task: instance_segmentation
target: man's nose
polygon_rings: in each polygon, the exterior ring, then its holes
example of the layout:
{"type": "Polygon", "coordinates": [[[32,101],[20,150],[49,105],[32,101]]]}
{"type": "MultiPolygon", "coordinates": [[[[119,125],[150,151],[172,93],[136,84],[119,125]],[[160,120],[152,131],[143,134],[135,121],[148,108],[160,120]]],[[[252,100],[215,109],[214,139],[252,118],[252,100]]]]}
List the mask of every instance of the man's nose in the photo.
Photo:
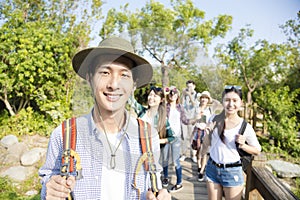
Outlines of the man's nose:
{"type": "Polygon", "coordinates": [[[109,85],[108,86],[114,90],[118,88],[119,86],[120,79],[118,75],[112,74],[111,79],[110,77],[109,85]]]}

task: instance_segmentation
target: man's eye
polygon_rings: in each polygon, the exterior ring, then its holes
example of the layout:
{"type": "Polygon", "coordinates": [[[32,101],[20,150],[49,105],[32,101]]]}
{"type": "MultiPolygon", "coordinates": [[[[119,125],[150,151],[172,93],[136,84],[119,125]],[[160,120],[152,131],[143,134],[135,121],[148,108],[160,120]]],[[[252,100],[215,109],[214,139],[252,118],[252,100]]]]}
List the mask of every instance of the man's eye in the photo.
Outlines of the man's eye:
{"type": "Polygon", "coordinates": [[[132,77],[127,73],[123,73],[122,76],[128,78],[132,77]]]}
{"type": "Polygon", "coordinates": [[[100,71],[98,72],[102,75],[108,75],[110,73],[107,71],[100,71]]]}

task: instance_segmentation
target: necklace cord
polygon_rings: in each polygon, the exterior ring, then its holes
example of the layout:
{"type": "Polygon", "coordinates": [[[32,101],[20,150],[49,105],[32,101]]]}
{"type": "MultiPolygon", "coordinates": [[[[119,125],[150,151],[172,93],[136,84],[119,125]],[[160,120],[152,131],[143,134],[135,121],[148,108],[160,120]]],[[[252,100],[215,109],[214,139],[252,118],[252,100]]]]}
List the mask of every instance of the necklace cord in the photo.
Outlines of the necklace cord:
{"type": "MultiPolygon", "coordinates": [[[[108,138],[107,133],[102,116],[101,115],[100,109],[95,97],[94,96],[94,100],[96,107],[97,105],[97,114],[103,127],[103,130],[105,134],[106,140],[108,144],[110,150],[111,156],[110,165],[111,169],[115,169],[116,165],[115,156],[116,158],[116,153],[120,146],[123,140],[128,128],[129,124],[129,117],[128,113],[125,108],[125,118],[126,122],[125,129],[123,129],[123,133],[121,137],[120,141],[117,146],[115,150],[113,152],[111,143],[110,143],[108,138]]],[[[130,106],[129,109],[131,109],[131,104],[128,106],[130,106]]]]}

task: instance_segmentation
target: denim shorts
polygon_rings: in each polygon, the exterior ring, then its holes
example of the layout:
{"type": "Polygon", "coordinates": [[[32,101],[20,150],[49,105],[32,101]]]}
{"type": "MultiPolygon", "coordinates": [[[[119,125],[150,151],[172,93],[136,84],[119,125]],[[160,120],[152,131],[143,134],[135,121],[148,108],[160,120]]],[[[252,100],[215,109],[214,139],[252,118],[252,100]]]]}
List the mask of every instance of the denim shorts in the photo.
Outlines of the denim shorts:
{"type": "Polygon", "coordinates": [[[206,173],[207,181],[210,182],[216,183],[221,185],[224,187],[231,187],[240,186],[244,184],[244,180],[243,171],[241,166],[224,168],[220,168],[216,166],[212,163],[212,159],[209,159],[207,163],[206,169],[206,173]]]}

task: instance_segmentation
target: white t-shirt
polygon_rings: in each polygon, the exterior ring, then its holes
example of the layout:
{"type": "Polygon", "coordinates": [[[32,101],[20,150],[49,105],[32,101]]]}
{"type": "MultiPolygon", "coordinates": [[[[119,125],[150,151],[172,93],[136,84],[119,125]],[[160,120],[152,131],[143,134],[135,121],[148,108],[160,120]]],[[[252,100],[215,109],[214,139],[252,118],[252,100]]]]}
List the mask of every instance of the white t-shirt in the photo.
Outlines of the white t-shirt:
{"type": "Polygon", "coordinates": [[[169,116],[168,121],[169,119],[170,126],[174,132],[174,137],[180,137],[181,135],[181,127],[180,112],[175,108],[171,107],[170,110],[169,116]]]}
{"type": "MultiPolygon", "coordinates": [[[[108,148],[106,153],[104,153],[104,157],[103,161],[105,162],[102,168],[102,172],[101,191],[101,199],[104,200],[108,200],[117,199],[121,200],[123,199],[125,200],[125,172],[124,163],[120,157],[120,156],[115,158],[116,164],[115,169],[111,169],[110,165],[111,159],[111,153],[109,149],[108,148]]],[[[116,134],[107,134],[108,139],[112,147],[113,152],[114,151],[119,143],[122,136],[121,132],[116,134]]],[[[123,152],[123,147],[121,143],[117,151],[119,152],[123,152]]]]}
{"type": "MultiPolygon", "coordinates": [[[[210,157],[217,163],[225,164],[229,163],[233,163],[239,161],[240,157],[235,144],[236,135],[239,134],[239,130],[241,127],[243,120],[241,120],[241,122],[235,127],[231,129],[225,130],[224,129],[225,143],[222,142],[220,136],[219,137],[217,128],[215,128],[212,134],[210,152],[210,157]]],[[[245,130],[244,135],[248,144],[255,147],[259,150],[261,150],[261,147],[256,136],[255,132],[250,124],[247,123],[246,129],[245,130]]]]}

